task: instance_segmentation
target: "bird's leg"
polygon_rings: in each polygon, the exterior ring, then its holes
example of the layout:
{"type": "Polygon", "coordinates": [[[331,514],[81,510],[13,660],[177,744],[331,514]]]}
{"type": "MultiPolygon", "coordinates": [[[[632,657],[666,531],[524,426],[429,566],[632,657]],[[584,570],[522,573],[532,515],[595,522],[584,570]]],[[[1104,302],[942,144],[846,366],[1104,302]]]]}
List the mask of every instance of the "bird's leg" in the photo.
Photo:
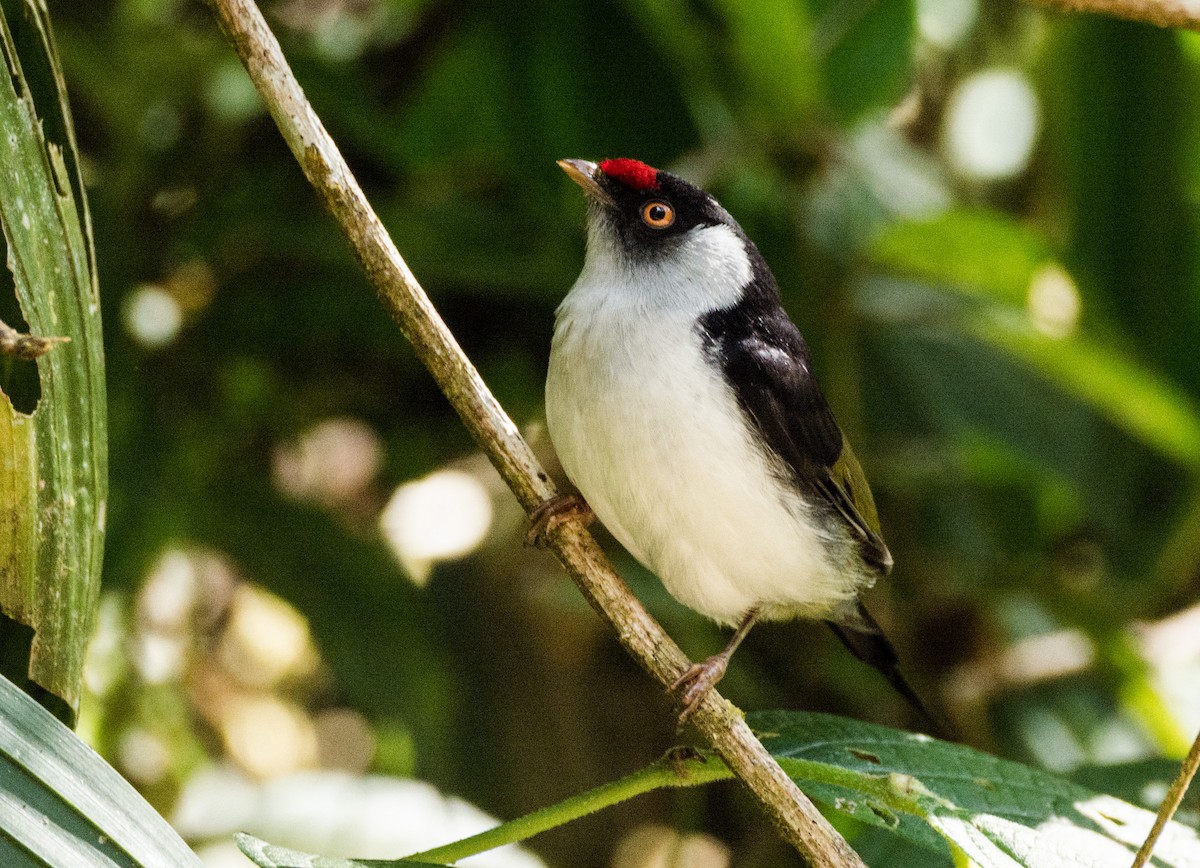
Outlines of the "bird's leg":
{"type": "Polygon", "coordinates": [[[758,607],[749,611],[723,650],[700,663],[692,664],[671,686],[671,692],[678,692],[678,699],[682,709],[678,724],[682,727],[701,702],[705,694],[721,680],[725,673],[730,659],[756,622],[761,612],[758,607]]]}
{"type": "Polygon", "coordinates": [[[530,526],[525,537],[525,544],[531,546],[544,547],[547,534],[569,519],[579,517],[586,526],[594,522],[596,517],[587,503],[579,494],[558,494],[542,502],[530,514],[530,526]]]}

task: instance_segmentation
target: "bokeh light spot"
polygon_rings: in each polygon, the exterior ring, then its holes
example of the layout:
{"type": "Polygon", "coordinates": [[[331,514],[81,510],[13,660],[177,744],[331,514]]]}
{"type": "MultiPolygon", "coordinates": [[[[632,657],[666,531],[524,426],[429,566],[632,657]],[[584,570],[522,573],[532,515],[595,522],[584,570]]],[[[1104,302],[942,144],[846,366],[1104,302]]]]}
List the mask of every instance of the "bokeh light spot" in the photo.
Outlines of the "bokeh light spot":
{"type": "Polygon", "coordinates": [[[487,490],[477,478],[462,470],[440,470],[422,479],[404,484],[396,490],[380,517],[380,526],[384,536],[402,563],[418,583],[424,583],[433,563],[464,556],[476,548],[487,536],[493,517],[493,506],[487,490]]]}
{"type": "Polygon", "coordinates": [[[123,318],[126,329],[137,342],[148,348],[155,349],[166,345],[173,341],[179,332],[183,322],[183,313],[181,307],[174,297],[161,287],[153,284],[145,284],[136,288],[125,298],[123,318]]]}
{"type": "Polygon", "coordinates": [[[975,181],[996,181],[1013,177],[1023,170],[1031,157],[1040,125],[1040,109],[1037,97],[1024,75],[1013,70],[991,69],[974,74],[958,85],[949,100],[944,123],[943,139],[948,160],[957,172],[975,181]]]}

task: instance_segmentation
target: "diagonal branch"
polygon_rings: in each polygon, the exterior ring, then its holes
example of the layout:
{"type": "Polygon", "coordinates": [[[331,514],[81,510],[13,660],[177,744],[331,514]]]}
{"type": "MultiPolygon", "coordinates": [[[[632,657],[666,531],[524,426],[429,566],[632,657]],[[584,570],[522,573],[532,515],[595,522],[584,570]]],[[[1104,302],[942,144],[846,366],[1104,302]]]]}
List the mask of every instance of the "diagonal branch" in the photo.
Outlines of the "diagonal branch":
{"type": "Polygon", "coordinates": [[[1159,26],[1200,30],[1200,8],[1191,0],[1036,0],[1040,5],[1066,12],[1096,13],[1159,26]]]}
{"type": "MultiPolygon", "coordinates": [[[[210,0],[225,30],[307,178],[341,226],[382,301],[473,436],[528,512],[556,492],[514,425],[487,388],[409,270],[293,76],[277,42],[253,0],[210,0]]],[[[749,789],[776,823],[781,835],[816,866],[863,866],[861,860],[762,746],[733,705],[710,690],[690,720],[749,789]]],[[[625,649],[666,689],[690,664],[685,655],[655,622],[609,564],[592,537],[574,520],[547,533],[548,543],[594,609],[612,626],[625,649]]]]}

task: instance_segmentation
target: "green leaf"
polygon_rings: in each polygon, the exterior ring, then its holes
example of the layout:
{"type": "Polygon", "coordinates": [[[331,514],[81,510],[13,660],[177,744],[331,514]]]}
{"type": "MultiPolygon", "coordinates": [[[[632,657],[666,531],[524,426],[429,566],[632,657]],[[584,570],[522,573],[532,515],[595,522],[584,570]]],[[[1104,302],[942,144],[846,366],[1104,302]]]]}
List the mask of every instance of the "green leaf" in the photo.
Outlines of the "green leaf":
{"type": "Polygon", "coordinates": [[[1102,765],[1086,765],[1070,772],[1070,778],[1075,783],[1098,792],[1105,792],[1134,804],[1149,804],[1155,792],[1165,792],[1179,772],[1179,762],[1165,757],[1152,757],[1102,765]]]}
{"type": "Polygon", "coordinates": [[[1191,398],[1184,391],[1112,346],[1077,335],[1061,338],[1050,337],[1037,331],[1025,319],[995,314],[982,318],[975,327],[976,334],[982,339],[1001,347],[1032,366],[1049,379],[1097,409],[1118,427],[1162,454],[1190,468],[1200,469],[1200,412],[1191,398]]]}
{"type": "MultiPolygon", "coordinates": [[[[1154,820],[1151,813],[1110,796],[1099,795],[1046,772],[994,757],[967,747],[877,725],[822,714],[774,711],[748,715],[748,721],[785,770],[813,799],[868,824],[884,828],[928,849],[968,857],[980,866],[1128,866],[1154,820]]],[[[1156,865],[1177,866],[1200,864],[1200,840],[1194,830],[1172,823],[1156,851],[1156,865]]]]}
{"type": "Polygon", "coordinates": [[[122,777],[66,727],[12,683],[0,675],[0,863],[13,868],[24,865],[79,866],[200,866],[200,861],[175,832],[122,777]]]}
{"type": "Polygon", "coordinates": [[[910,82],[915,31],[915,13],[913,0],[810,0],[809,5],[815,20],[813,43],[821,68],[826,100],[840,120],[848,124],[872,109],[891,105],[901,98],[910,82]]]}
{"type": "Polygon", "coordinates": [[[246,856],[262,868],[387,868],[387,866],[430,866],[430,868],[445,868],[441,863],[422,862],[403,859],[397,860],[361,860],[341,859],[319,856],[273,845],[247,834],[239,833],[235,837],[238,846],[246,856]]]}
{"type": "MultiPolygon", "coordinates": [[[[937,544],[954,546],[976,567],[997,566],[1034,538],[1085,526],[1105,540],[1114,579],[1127,584],[1151,569],[1146,551],[1186,494],[1185,478],[1165,455],[1134,435],[1131,428],[1000,343],[982,322],[990,316],[1015,315],[1012,309],[995,307],[949,318],[932,309],[932,316],[895,321],[872,331],[870,346],[878,383],[873,383],[872,402],[892,401],[898,393],[906,398],[898,411],[907,414],[906,424],[955,446],[957,466],[983,485],[965,485],[962,478],[938,481],[936,503],[942,532],[937,544]],[[1050,514],[1036,513],[1040,527],[1033,538],[1025,526],[1035,514],[1015,503],[1005,504],[1001,490],[1040,498],[1065,485],[1059,492],[1067,497],[1050,514]],[[980,446],[985,444],[1011,456],[1010,471],[987,482],[977,475],[980,446]]],[[[948,293],[935,293],[929,286],[878,279],[878,296],[902,296],[891,305],[912,314],[915,299],[923,295],[946,303],[948,293]]],[[[1138,369],[1148,384],[1166,385],[1150,371],[1138,369]]],[[[1018,583],[1033,581],[1032,575],[1020,571],[1009,578],[1018,583]]],[[[1125,400],[1135,405],[1140,395],[1132,391],[1125,400]]],[[[1178,432],[1168,432],[1168,450],[1178,432]]]]}
{"type": "MultiPolygon", "coordinates": [[[[950,212],[930,220],[899,223],[878,237],[870,255],[874,264],[885,271],[926,282],[932,292],[951,293],[992,303],[958,323],[976,338],[1001,349],[1096,410],[1129,435],[1171,459],[1191,468],[1200,467],[1200,411],[1184,390],[1129,355],[1114,343],[1076,328],[1052,336],[1036,329],[1030,320],[1028,300],[1032,283],[1055,264],[1048,243],[1035,231],[1006,216],[992,212],[967,210],[950,212]]],[[[869,287],[867,302],[881,309],[914,313],[928,306],[930,293],[911,286],[888,297],[877,286],[869,287]]]]}
{"type": "Polygon", "coordinates": [[[756,3],[722,0],[719,4],[726,17],[734,60],[752,98],[754,106],[779,129],[793,131],[804,124],[817,97],[817,69],[810,45],[811,28],[803,6],[790,0],[765,0],[756,3]]]}
{"type": "Polygon", "coordinates": [[[1040,235],[1011,218],[996,212],[977,210],[948,211],[932,219],[896,223],[877,239],[871,252],[872,261],[879,267],[899,274],[924,280],[955,291],[983,296],[1013,305],[1025,305],[1034,275],[1052,259],[1050,247],[1040,235]]]}
{"type": "Polygon", "coordinates": [[[0,54],[7,69],[0,77],[0,139],[4,148],[4,171],[0,173],[0,216],[18,300],[33,335],[71,338],[37,360],[42,399],[31,416],[15,411],[7,396],[0,395],[0,443],[12,459],[0,462],[0,594],[0,640],[6,651],[0,670],[42,698],[62,719],[73,720],[78,703],[82,667],[97,598],[102,556],[107,476],[105,388],[100,316],[89,217],[78,172],[78,161],[66,93],[44,0],[24,0],[24,16],[14,16],[12,31],[3,9],[17,4],[9,0],[0,5],[0,54]],[[16,48],[18,43],[39,56],[26,59],[52,81],[46,92],[56,97],[36,109],[16,48]],[[63,142],[48,142],[43,128],[60,130],[63,142]]]}
{"type": "MultiPolygon", "coordinates": [[[[1052,774],[929,737],[825,714],[775,711],[748,715],[747,720],[788,775],[811,797],[835,811],[896,834],[921,847],[947,857],[968,858],[980,866],[1126,866],[1154,821],[1153,814],[1110,796],[1100,795],[1052,774]]],[[[521,840],[654,789],[696,786],[732,777],[720,759],[713,754],[675,750],[644,769],[469,838],[428,851],[428,858],[463,858],[521,840]]],[[[237,839],[244,852],[263,868],[350,868],[414,863],[335,860],[289,851],[244,835],[237,839]]],[[[1169,866],[1200,865],[1200,840],[1195,831],[1172,823],[1157,850],[1156,864],[1169,866]]]]}
{"type": "Polygon", "coordinates": [[[1046,136],[1038,151],[1050,158],[1041,195],[1054,204],[1056,233],[1091,305],[1107,320],[1119,324],[1157,368],[1165,370],[1194,394],[1200,386],[1200,370],[1195,363],[1195,347],[1200,321],[1195,289],[1200,272],[1200,226],[1196,221],[1195,189],[1189,176],[1196,161],[1193,134],[1197,128],[1196,69],[1189,64],[1176,32],[1100,15],[1059,20],[1047,33],[1038,89],[1045,102],[1046,136]]]}

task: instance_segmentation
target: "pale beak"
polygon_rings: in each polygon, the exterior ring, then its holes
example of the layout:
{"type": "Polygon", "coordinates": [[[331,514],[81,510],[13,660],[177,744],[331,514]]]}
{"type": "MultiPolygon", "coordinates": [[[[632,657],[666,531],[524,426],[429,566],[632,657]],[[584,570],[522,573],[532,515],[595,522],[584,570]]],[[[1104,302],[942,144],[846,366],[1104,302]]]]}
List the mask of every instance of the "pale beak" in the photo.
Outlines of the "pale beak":
{"type": "Polygon", "coordinates": [[[615,202],[612,197],[601,185],[599,181],[600,170],[597,164],[589,161],[578,159],[561,159],[556,162],[572,180],[580,186],[588,197],[600,203],[610,207],[615,207],[615,202]]]}

